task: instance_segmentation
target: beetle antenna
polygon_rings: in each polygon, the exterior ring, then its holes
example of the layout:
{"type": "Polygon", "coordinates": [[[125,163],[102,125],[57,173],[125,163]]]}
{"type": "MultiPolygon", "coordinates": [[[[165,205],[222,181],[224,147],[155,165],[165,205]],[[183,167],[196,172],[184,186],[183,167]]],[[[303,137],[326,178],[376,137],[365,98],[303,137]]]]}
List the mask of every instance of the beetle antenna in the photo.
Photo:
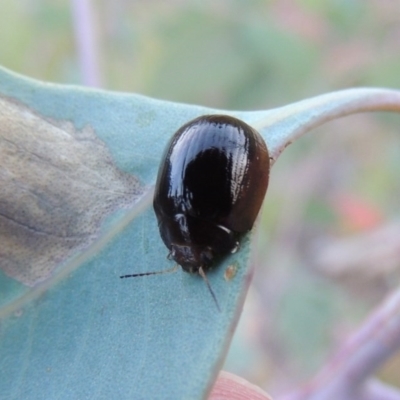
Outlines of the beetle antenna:
{"type": "Polygon", "coordinates": [[[218,301],[214,292],[212,288],[206,275],[202,266],[200,266],[199,271],[198,269],[199,274],[203,279],[205,282],[214,301],[219,312],[221,312],[221,310],[218,301]]]}
{"type": "Polygon", "coordinates": [[[156,275],[170,273],[174,272],[178,269],[178,265],[176,264],[175,266],[171,268],[166,270],[149,272],[133,274],[129,274],[120,276],[121,279],[133,277],[138,277],[152,275],[156,275]]]}

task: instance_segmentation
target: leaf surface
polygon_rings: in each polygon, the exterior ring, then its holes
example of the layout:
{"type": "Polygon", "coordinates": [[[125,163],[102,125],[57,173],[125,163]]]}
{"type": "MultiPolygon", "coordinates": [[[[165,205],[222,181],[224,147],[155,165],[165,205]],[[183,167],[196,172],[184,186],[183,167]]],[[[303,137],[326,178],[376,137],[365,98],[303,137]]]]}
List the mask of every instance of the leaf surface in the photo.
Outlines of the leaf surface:
{"type": "Polygon", "coordinates": [[[156,220],[151,206],[153,187],[162,153],[170,137],[182,124],[202,114],[227,113],[241,118],[261,131],[275,161],[286,145],[302,133],[327,120],[354,112],[378,109],[399,110],[399,92],[380,89],[360,89],[337,92],[270,111],[230,112],[156,100],[137,95],[42,83],[19,76],[2,69],[0,73],[0,156],[2,160],[0,171],[0,329],[0,399],[111,399],[199,399],[207,396],[223,360],[239,316],[252,273],[250,234],[243,240],[240,251],[227,258],[208,275],[222,309],[219,314],[203,280],[182,271],[137,279],[120,280],[119,275],[168,269],[174,264],[166,259],[167,251],[159,236],[156,220]]]}

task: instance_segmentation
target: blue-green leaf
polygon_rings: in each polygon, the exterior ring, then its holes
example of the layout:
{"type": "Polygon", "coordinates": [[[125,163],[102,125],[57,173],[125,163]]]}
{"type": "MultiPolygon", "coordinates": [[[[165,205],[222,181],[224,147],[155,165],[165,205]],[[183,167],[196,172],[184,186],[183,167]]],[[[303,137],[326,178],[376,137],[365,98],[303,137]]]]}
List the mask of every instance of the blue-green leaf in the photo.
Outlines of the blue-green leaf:
{"type": "MultiPolygon", "coordinates": [[[[250,257],[250,235],[243,240],[240,251],[224,261],[208,275],[223,312],[218,312],[202,279],[182,272],[121,281],[119,275],[139,272],[169,269],[173,264],[166,259],[167,251],[159,236],[156,220],[151,206],[153,186],[163,150],[170,137],[182,124],[199,115],[224,111],[149,99],[143,96],[40,83],[0,70],[0,278],[0,398],[13,399],[157,399],[204,398],[210,390],[222,362],[238,319],[252,272],[250,257]]],[[[381,89],[358,89],[329,94],[274,110],[251,112],[225,112],[243,119],[263,132],[274,162],[289,142],[307,130],[327,120],[354,112],[379,109],[399,110],[400,96],[398,92],[381,89]]]]}

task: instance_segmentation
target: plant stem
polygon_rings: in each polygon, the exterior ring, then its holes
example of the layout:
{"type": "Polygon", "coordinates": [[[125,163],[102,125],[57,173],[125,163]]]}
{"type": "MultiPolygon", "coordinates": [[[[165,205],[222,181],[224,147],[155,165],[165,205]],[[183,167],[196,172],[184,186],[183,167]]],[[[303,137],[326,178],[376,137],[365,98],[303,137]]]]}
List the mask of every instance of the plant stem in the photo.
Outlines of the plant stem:
{"type": "Polygon", "coordinates": [[[98,87],[102,87],[102,82],[99,59],[99,46],[92,2],[91,0],[71,0],[71,5],[73,20],[75,39],[78,53],[78,57],[83,84],[89,86],[98,87]]]}
{"type": "Polygon", "coordinates": [[[254,127],[268,133],[263,136],[266,138],[271,157],[273,163],[287,146],[297,138],[312,129],[334,119],[352,114],[370,111],[395,111],[400,112],[400,91],[387,89],[375,88],[355,88],[334,92],[308,99],[276,109],[270,110],[268,114],[251,125],[254,127]]]}
{"type": "Polygon", "coordinates": [[[376,381],[368,380],[373,373],[391,356],[400,349],[400,289],[398,289],[369,317],[362,326],[327,365],[319,374],[306,385],[288,395],[279,398],[279,400],[326,400],[330,399],[353,400],[357,399],[368,400],[400,400],[400,391],[386,386],[376,381]]]}

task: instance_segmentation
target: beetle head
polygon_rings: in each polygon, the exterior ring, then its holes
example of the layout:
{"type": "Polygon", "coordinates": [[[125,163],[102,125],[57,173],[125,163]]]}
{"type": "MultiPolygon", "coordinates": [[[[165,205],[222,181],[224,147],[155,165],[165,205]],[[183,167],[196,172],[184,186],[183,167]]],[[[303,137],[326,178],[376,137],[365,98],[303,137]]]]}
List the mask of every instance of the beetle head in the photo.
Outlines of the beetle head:
{"type": "Polygon", "coordinates": [[[170,257],[176,261],[186,272],[193,273],[198,273],[200,267],[206,268],[213,262],[214,255],[210,247],[181,245],[175,244],[171,244],[171,250],[170,257]]]}

